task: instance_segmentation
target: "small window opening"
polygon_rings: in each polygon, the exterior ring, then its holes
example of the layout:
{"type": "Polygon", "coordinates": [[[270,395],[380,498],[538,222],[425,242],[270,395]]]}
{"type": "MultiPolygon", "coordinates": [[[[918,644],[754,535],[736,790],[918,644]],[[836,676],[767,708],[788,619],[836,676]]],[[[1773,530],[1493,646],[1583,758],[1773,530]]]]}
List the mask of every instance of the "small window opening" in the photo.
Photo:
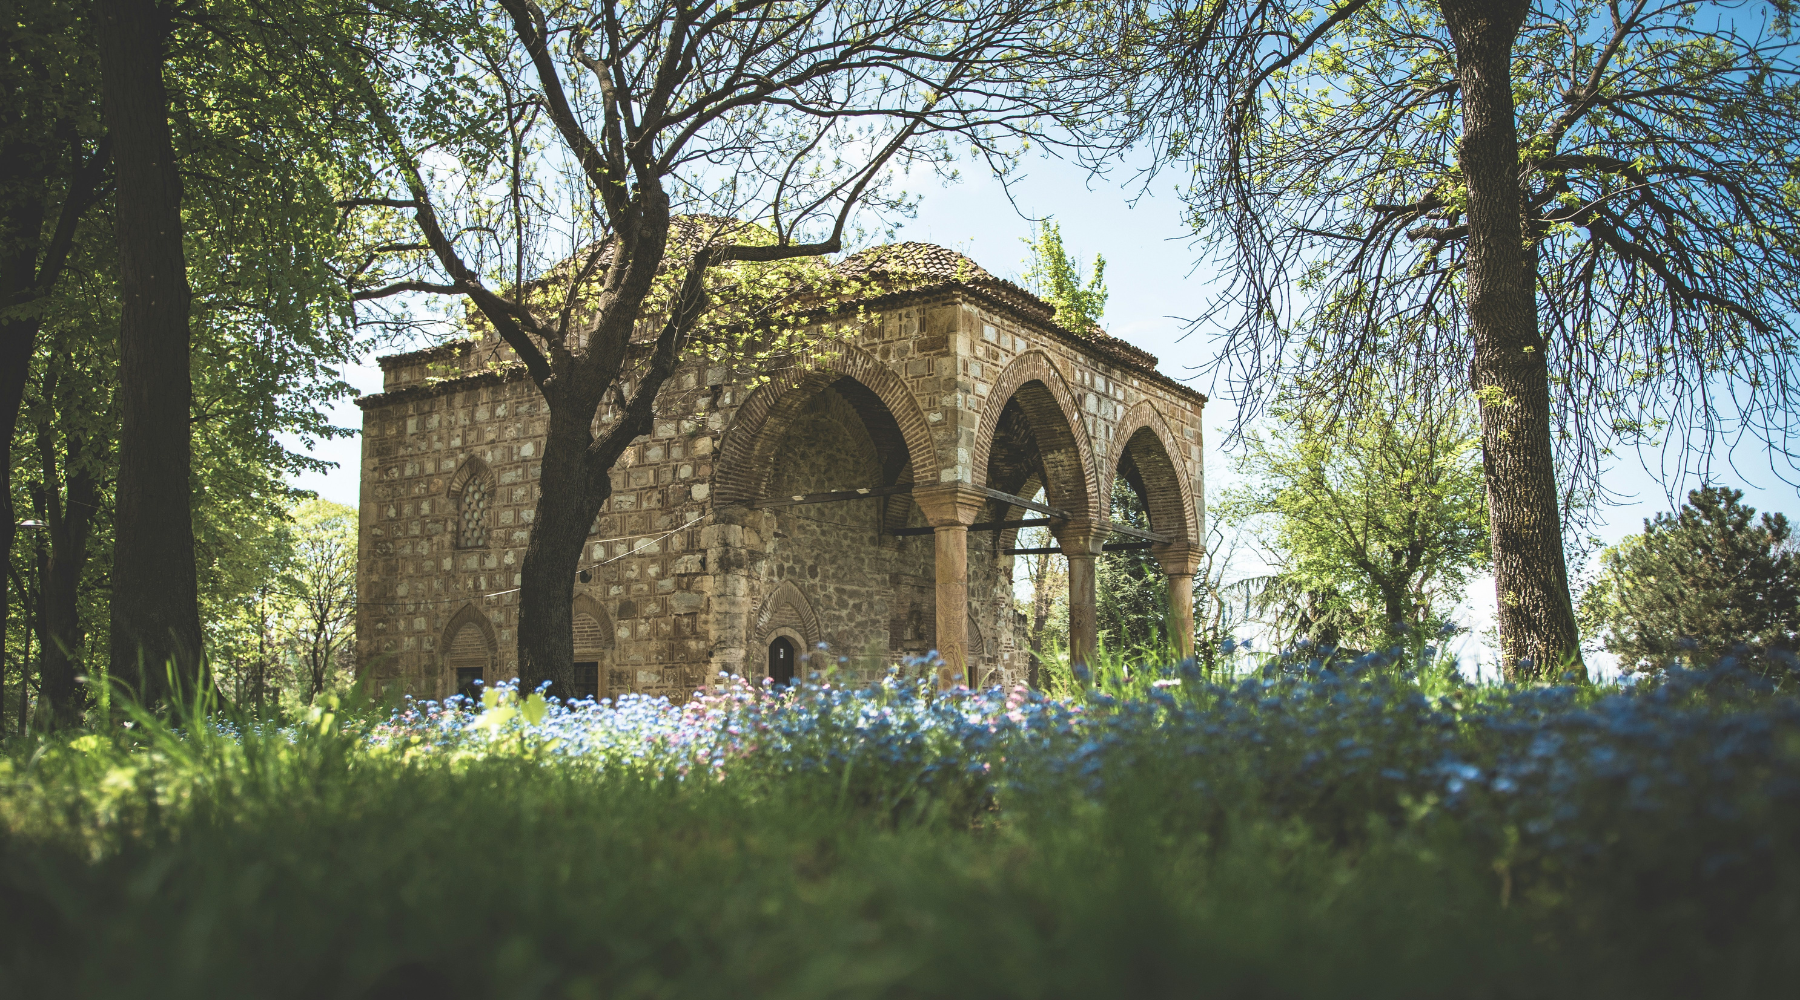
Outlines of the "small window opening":
{"type": "Polygon", "coordinates": [[[571,695],[571,700],[587,699],[597,701],[599,697],[599,661],[578,661],[573,664],[574,683],[571,695]]]}

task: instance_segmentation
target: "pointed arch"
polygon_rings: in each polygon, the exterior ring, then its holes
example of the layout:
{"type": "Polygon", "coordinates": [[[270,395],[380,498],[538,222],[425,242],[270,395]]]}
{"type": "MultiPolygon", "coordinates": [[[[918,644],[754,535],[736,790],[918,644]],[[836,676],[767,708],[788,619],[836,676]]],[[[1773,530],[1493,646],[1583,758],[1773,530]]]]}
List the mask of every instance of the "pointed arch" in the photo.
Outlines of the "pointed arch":
{"type": "Polygon", "coordinates": [[[442,644],[439,648],[447,651],[464,627],[473,626],[479,633],[489,656],[498,657],[498,642],[496,633],[491,622],[485,613],[473,603],[465,603],[449,620],[442,634],[442,644]]]}
{"type": "Polygon", "coordinates": [[[819,645],[821,638],[817,617],[806,598],[792,582],[784,581],[762,601],[754,620],[749,662],[751,676],[760,677],[769,674],[768,647],[778,636],[787,638],[802,658],[810,655],[819,645]]]}
{"type": "Polygon", "coordinates": [[[817,617],[806,598],[792,582],[784,581],[762,602],[755,620],[755,636],[761,641],[767,633],[781,626],[791,627],[805,640],[808,650],[817,645],[821,638],[817,617]]]}
{"type": "Polygon", "coordinates": [[[439,642],[440,675],[452,692],[466,686],[459,682],[460,672],[477,671],[474,675],[488,685],[496,681],[499,648],[496,633],[486,614],[473,603],[468,603],[451,616],[444,628],[439,642]]]}
{"type": "Polygon", "coordinates": [[[1198,543],[1199,537],[1196,506],[1181,447],[1167,422],[1148,401],[1141,401],[1128,409],[1116,425],[1113,441],[1103,468],[1106,489],[1101,491],[1102,501],[1110,507],[1112,478],[1120,474],[1127,475],[1144,500],[1152,530],[1169,535],[1179,543],[1198,543]]]}
{"type": "Polygon", "coordinates": [[[1016,400],[1029,424],[1042,460],[1048,502],[1079,517],[1097,513],[1093,452],[1075,396],[1048,355],[1035,349],[1017,356],[1000,375],[988,395],[971,458],[971,473],[975,486],[987,485],[988,467],[1002,415],[1008,404],[1016,400]]]}
{"type": "Polygon", "coordinates": [[[448,492],[453,497],[461,494],[470,481],[478,479],[489,483],[493,482],[495,478],[488,464],[478,455],[468,455],[460,464],[448,483],[448,492]]]}
{"type": "Polygon", "coordinates": [[[616,649],[616,637],[611,617],[600,603],[587,594],[576,595],[572,604],[572,619],[575,636],[576,659],[582,659],[584,653],[596,654],[616,649]],[[585,616],[591,624],[581,621],[585,616]]]}
{"type": "Polygon", "coordinates": [[[925,415],[909,387],[876,357],[850,344],[836,343],[777,372],[741,406],[723,435],[718,466],[713,477],[714,488],[721,503],[742,503],[760,498],[774,464],[774,449],[810,398],[827,387],[837,387],[862,418],[883,454],[883,474],[898,481],[906,465],[911,465],[913,482],[938,482],[939,466],[925,415]]]}

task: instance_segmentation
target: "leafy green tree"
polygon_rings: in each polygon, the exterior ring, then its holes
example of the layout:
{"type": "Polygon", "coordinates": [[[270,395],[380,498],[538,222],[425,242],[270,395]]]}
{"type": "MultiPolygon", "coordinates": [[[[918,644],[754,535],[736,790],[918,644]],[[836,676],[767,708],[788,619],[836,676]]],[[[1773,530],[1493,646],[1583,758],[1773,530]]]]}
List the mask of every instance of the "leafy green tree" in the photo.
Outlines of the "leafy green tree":
{"type": "Polygon", "coordinates": [[[1078,261],[1065,251],[1059,224],[1047,219],[1036,227],[1032,238],[1026,241],[1031,253],[1024,279],[1025,286],[1055,307],[1057,323],[1076,333],[1089,334],[1100,329],[1108,294],[1104,280],[1105,258],[1096,254],[1091,276],[1083,280],[1083,270],[1078,261]]]}
{"type": "MultiPolygon", "coordinates": [[[[201,626],[209,637],[218,633],[216,608],[238,593],[239,579],[216,568],[234,561],[228,548],[259,538],[288,509],[287,473],[320,464],[283,446],[282,433],[310,440],[349,432],[329,425],[321,404],[351,392],[336,371],[367,342],[355,328],[336,260],[347,235],[335,203],[342,187],[364,171],[360,144],[370,126],[342,112],[353,107],[331,77],[328,55],[354,49],[369,11],[300,1],[276,5],[224,2],[161,9],[166,118],[179,179],[185,274],[192,297],[187,319],[191,396],[183,421],[192,461],[171,463],[187,480],[195,541],[201,626]]],[[[26,10],[19,29],[28,37],[51,37],[70,66],[29,84],[60,87],[63,104],[88,108],[87,147],[69,146],[61,170],[97,170],[93,203],[81,214],[57,213],[68,177],[53,177],[43,239],[58,247],[61,280],[33,288],[29,313],[34,333],[22,364],[0,366],[22,383],[7,495],[19,509],[36,511],[49,552],[40,622],[49,627],[38,659],[53,717],[67,721],[80,709],[72,678],[107,672],[106,628],[94,624],[109,613],[120,415],[115,172],[102,126],[89,3],[26,10]]]]}
{"type": "Polygon", "coordinates": [[[344,655],[351,645],[356,595],[357,514],[353,508],[315,498],[284,505],[275,517],[235,521],[235,532],[212,546],[203,545],[202,579],[202,609],[207,628],[211,661],[227,694],[243,708],[259,710],[279,701],[309,703],[355,666],[344,655]]]}
{"type": "MultiPolygon", "coordinates": [[[[10,5],[0,28],[0,144],[0,473],[9,477],[0,494],[0,567],[11,567],[20,505],[11,486],[15,441],[32,365],[51,298],[68,271],[85,215],[104,199],[109,182],[110,147],[101,124],[91,5],[60,0],[25,0],[10,5]]],[[[6,662],[13,643],[9,612],[16,594],[10,588],[11,573],[0,573],[0,663],[6,662]]]]}
{"type": "Polygon", "coordinates": [[[278,508],[272,516],[263,504],[253,500],[237,519],[219,520],[197,517],[197,552],[202,622],[207,639],[208,661],[220,690],[243,710],[260,712],[281,700],[282,693],[294,687],[286,628],[294,603],[287,591],[285,573],[292,562],[298,534],[286,511],[278,508]]]}
{"type": "MultiPolygon", "coordinates": [[[[944,164],[951,139],[981,155],[1009,156],[999,145],[1056,118],[1036,84],[1049,68],[1029,48],[1051,23],[1059,4],[1034,0],[722,4],[706,0],[579,4],[502,0],[469,5],[466,31],[455,44],[394,46],[369,78],[368,108],[383,128],[393,172],[343,203],[392,235],[372,242],[369,264],[352,277],[360,302],[422,292],[458,296],[498,336],[542,394],[547,418],[532,531],[520,570],[519,671],[522,685],[573,686],[571,596],[581,551],[594,517],[612,492],[611,468],[635,438],[649,432],[662,385],[683,357],[755,355],[757,339],[790,325],[773,318],[810,293],[804,261],[841,251],[854,213],[903,207],[905,198],[888,186],[896,167],[944,164]]],[[[787,329],[776,346],[789,347],[801,333],[787,329]]]]}
{"type": "MultiPolygon", "coordinates": [[[[1148,550],[1135,549],[1101,553],[1096,562],[1096,612],[1098,627],[1114,650],[1150,649],[1159,652],[1169,637],[1166,625],[1169,612],[1168,582],[1159,564],[1148,550]]],[[[1150,530],[1148,515],[1139,495],[1123,474],[1114,478],[1111,512],[1114,521],[1145,530],[1150,530]]]]}
{"type": "Polygon", "coordinates": [[[353,646],[355,613],[358,525],[356,509],[320,499],[303,502],[294,512],[295,541],[282,578],[283,589],[292,603],[287,629],[292,658],[299,676],[301,696],[308,704],[327,688],[341,670],[355,667],[345,656],[353,646]]]}
{"type": "Polygon", "coordinates": [[[1251,419],[1270,385],[1304,375],[1315,402],[1354,398],[1367,370],[1401,365],[1467,378],[1480,406],[1503,665],[1510,677],[1549,676],[1579,662],[1579,640],[1563,553],[1564,503],[1597,485],[1611,448],[1666,433],[1680,453],[1721,427],[1743,428],[1791,462],[1791,417],[1800,382],[1800,198],[1800,71],[1788,0],[1702,4],[1565,0],[1147,0],[1110,5],[1085,67],[1099,69],[1089,121],[1112,124],[1116,142],[1148,142],[1161,162],[1181,164],[1195,234],[1224,261],[1231,285],[1209,314],[1225,332],[1223,364],[1251,419]]]}
{"type": "Polygon", "coordinates": [[[1332,645],[1352,643],[1384,649],[1407,635],[1439,624],[1466,588],[1471,574],[1486,566],[1488,547],[1478,433],[1469,407],[1428,394],[1389,390],[1377,399],[1385,405],[1331,419],[1305,408],[1273,410],[1279,424],[1270,433],[1248,433],[1237,467],[1246,482],[1226,492],[1219,507],[1220,518],[1255,530],[1281,570],[1264,589],[1290,633],[1332,645]]]}
{"type": "Polygon", "coordinates": [[[1781,514],[1755,516],[1757,511],[1741,503],[1743,492],[1711,484],[1691,492],[1679,511],[1645,520],[1644,531],[1602,551],[1597,577],[1583,595],[1581,608],[1585,622],[1628,671],[1659,670],[1679,662],[1708,665],[1734,653],[1744,653],[1771,667],[1794,670],[1794,654],[1800,651],[1800,567],[1787,518],[1781,514]]]}

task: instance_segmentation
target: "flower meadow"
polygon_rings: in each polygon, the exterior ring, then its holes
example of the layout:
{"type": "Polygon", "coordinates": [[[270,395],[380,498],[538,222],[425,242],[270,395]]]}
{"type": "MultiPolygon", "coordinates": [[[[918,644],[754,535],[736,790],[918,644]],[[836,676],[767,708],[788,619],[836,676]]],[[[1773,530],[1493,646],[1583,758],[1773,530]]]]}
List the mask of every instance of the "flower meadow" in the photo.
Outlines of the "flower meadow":
{"type": "Polygon", "coordinates": [[[1239,673],[1209,676],[1198,664],[1110,663],[1055,698],[1028,689],[938,692],[895,672],[876,684],[844,685],[829,673],[783,689],[728,677],[682,704],[636,696],[566,704],[498,685],[479,699],[360,707],[323,703],[298,720],[156,719],[142,713],[117,731],[13,745],[0,770],[6,828],[0,860],[0,989],[32,996],[1306,996],[1768,996],[1800,972],[1800,702],[1731,661],[1622,688],[1473,686],[1401,654],[1338,658],[1310,652],[1239,660],[1239,673]]]}

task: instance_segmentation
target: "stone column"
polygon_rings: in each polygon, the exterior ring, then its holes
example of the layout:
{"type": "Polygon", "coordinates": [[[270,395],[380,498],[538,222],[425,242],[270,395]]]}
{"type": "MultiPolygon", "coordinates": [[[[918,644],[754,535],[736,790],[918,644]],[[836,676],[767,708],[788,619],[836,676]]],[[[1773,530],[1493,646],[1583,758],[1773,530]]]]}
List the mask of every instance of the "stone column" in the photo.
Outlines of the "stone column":
{"type": "Polygon", "coordinates": [[[935,605],[937,650],[943,662],[938,671],[938,688],[944,690],[970,683],[969,670],[967,562],[967,526],[975,521],[986,502],[986,495],[960,483],[915,489],[913,496],[935,531],[935,605]]]}
{"type": "Polygon", "coordinates": [[[710,572],[707,585],[707,633],[711,639],[708,687],[718,683],[720,671],[742,677],[752,660],[748,646],[757,638],[750,634],[751,597],[750,570],[762,557],[766,532],[762,530],[765,518],[757,512],[736,511],[727,508],[702,527],[701,536],[710,572]]]}
{"type": "Polygon", "coordinates": [[[1095,522],[1084,519],[1069,520],[1061,527],[1052,529],[1068,561],[1069,598],[1069,652],[1071,665],[1088,664],[1091,660],[1097,644],[1097,624],[1095,578],[1095,559],[1101,550],[1106,533],[1095,522]]]}
{"type": "Polygon", "coordinates": [[[1194,631],[1193,580],[1203,553],[1198,547],[1183,543],[1154,547],[1153,552],[1164,571],[1168,584],[1171,608],[1169,627],[1180,657],[1185,660],[1194,657],[1194,631]]]}

